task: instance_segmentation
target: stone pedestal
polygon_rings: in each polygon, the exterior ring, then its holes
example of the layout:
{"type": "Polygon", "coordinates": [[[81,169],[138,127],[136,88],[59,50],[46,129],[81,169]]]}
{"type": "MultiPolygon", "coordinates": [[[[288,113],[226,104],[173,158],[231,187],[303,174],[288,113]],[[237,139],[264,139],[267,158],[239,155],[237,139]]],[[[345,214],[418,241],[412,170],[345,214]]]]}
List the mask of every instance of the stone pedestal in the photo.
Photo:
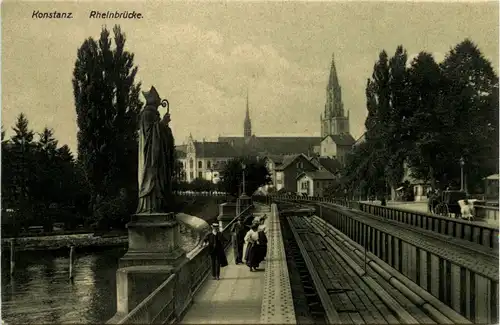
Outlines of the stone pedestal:
{"type": "Polygon", "coordinates": [[[219,214],[217,219],[219,223],[219,226],[221,230],[230,222],[237,216],[237,203],[228,202],[227,203],[223,203],[219,205],[219,214]]]}
{"type": "Polygon", "coordinates": [[[174,267],[185,259],[185,251],[179,246],[180,238],[179,224],[176,219],[174,213],[155,213],[153,214],[138,214],[132,216],[132,221],[127,224],[129,239],[129,247],[127,252],[121,259],[119,263],[119,267],[154,265],[169,265],[174,267]]]}
{"type": "Polygon", "coordinates": [[[249,206],[252,205],[252,198],[246,195],[247,194],[242,194],[237,200],[238,209],[237,213],[238,215],[243,211],[249,206]]]}

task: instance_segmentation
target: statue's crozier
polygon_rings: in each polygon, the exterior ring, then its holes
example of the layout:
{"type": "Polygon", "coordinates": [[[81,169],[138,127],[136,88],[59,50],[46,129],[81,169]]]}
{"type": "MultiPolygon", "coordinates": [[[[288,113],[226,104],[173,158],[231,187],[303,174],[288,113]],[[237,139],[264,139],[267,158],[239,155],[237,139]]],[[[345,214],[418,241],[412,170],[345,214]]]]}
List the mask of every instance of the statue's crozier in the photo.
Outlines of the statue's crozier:
{"type": "Polygon", "coordinates": [[[166,100],[161,100],[155,88],[153,86],[149,92],[143,92],[146,102],[145,106],[140,114],[139,121],[139,163],[138,168],[139,200],[137,214],[142,214],[163,213],[168,212],[172,196],[172,179],[174,163],[174,140],[171,129],[168,125],[170,118],[168,103],[166,100]],[[167,107],[167,112],[162,120],[158,111],[159,105],[167,107]]]}

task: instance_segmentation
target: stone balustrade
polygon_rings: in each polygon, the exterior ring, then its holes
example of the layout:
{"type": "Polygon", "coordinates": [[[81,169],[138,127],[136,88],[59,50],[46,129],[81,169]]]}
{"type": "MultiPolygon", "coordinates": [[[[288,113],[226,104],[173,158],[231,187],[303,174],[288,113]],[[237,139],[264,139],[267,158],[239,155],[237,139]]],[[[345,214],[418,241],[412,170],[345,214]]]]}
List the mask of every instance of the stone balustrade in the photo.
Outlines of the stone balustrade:
{"type": "MultiPolygon", "coordinates": [[[[188,309],[194,296],[210,272],[210,259],[207,248],[201,241],[193,250],[186,255],[186,259],[176,268],[167,265],[149,266],[145,268],[140,266],[123,268],[117,271],[117,277],[129,277],[127,281],[117,281],[117,312],[114,317],[109,320],[106,324],[158,324],[173,323],[179,320],[188,309]],[[149,281],[137,281],[137,285],[133,286],[136,281],[130,280],[131,272],[136,277],[145,278],[149,281]],[[143,286],[147,282],[149,288],[138,290],[137,286],[143,286]],[[159,277],[158,274],[165,274],[164,278],[159,277]],[[145,291],[151,293],[144,295],[145,291]],[[163,279],[160,283],[158,279],[163,279]]],[[[230,235],[229,231],[233,223],[240,215],[245,217],[252,213],[253,205],[247,205],[239,215],[233,214],[232,220],[223,227],[222,232],[227,241],[226,250],[230,245],[230,235]]],[[[208,224],[199,224],[193,226],[201,231],[209,229],[208,224]]],[[[190,216],[180,214],[180,218],[186,221],[190,216]]]]}

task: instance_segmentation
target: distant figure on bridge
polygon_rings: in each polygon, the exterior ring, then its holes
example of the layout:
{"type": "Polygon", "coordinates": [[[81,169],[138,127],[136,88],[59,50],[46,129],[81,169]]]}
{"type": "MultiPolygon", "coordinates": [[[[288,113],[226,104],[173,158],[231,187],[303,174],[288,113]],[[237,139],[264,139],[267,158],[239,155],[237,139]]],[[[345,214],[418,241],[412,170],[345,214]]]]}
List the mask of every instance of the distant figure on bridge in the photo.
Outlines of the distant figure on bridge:
{"type": "Polygon", "coordinates": [[[471,200],[465,199],[463,200],[459,200],[458,203],[461,209],[461,217],[470,221],[474,218],[474,201],[478,201],[476,200],[471,200]]]}
{"type": "Polygon", "coordinates": [[[240,216],[235,224],[231,228],[233,250],[234,248],[235,264],[237,265],[243,263],[243,254],[244,240],[245,234],[247,229],[243,223],[244,221],[244,217],[240,216]]]}
{"type": "Polygon", "coordinates": [[[211,267],[212,275],[213,279],[220,280],[220,268],[229,265],[225,254],[224,247],[224,239],[222,233],[219,232],[219,223],[212,223],[212,232],[205,237],[205,242],[208,246],[209,253],[211,260],[211,267]]]}
{"type": "Polygon", "coordinates": [[[251,272],[256,271],[263,257],[259,245],[259,230],[258,232],[259,225],[259,221],[255,219],[252,224],[251,228],[247,233],[245,237],[245,242],[246,246],[245,253],[245,260],[247,265],[250,269],[251,272]]]}

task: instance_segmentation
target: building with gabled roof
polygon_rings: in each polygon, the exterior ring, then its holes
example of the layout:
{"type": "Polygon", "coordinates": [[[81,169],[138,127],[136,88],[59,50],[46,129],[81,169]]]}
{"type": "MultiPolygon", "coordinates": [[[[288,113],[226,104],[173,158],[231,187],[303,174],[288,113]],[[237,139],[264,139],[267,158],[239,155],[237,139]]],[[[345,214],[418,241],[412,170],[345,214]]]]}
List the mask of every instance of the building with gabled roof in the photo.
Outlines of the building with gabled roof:
{"type": "Polygon", "coordinates": [[[276,191],[283,189],[289,192],[296,192],[296,179],[297,175],[305,171],[315,171],[318,169],[305,154],[296,154],[294,155],[288,155],[277,158],[274,156],[269,156],[265,157],[266,166],[270,172],[272,180],[272,184],[276,191]]]}
{"type": "Polygon", "coordinates": [[[335,135],[328,135],[323,138],[321,142],[321,149],[320,156],[323,157],[335,158],[344,166],[347,154],[351,151],[353,146],[355,142],[354,138],[349,134],[337,134],[335,135]]]}
{"type": "Polygon", "coordinates": [[[190,134],[186,145],[176,147],[179,156],[185,156],[178,159],[182,162],[186,176],[186,181],[191,182],[197,178],[208,180],[214,182],[218,181],[222,166],[232,159],[238,157],[238,155],[234,148],[229,144],[224,142],[195,141],[190,134]],[[184,155],[181,152],[185,149],[184,155]]]}
{"type": "Polygon", "coordinates": [[[311,157],[310,160],[320,171],[327,171],[335,175],[339,173],[342,167],[342,165],[337,159],[326,157],[311,157]]]}
{"type": "Polygon", "coordinates": [[[326,189],[331,186],[336,177],[334,174],[326,170],[319,171],[309,172],[304,172],[298,175],[296,179],[297,193],[302,195],[313,196],[323,196],[326,189]]]}

